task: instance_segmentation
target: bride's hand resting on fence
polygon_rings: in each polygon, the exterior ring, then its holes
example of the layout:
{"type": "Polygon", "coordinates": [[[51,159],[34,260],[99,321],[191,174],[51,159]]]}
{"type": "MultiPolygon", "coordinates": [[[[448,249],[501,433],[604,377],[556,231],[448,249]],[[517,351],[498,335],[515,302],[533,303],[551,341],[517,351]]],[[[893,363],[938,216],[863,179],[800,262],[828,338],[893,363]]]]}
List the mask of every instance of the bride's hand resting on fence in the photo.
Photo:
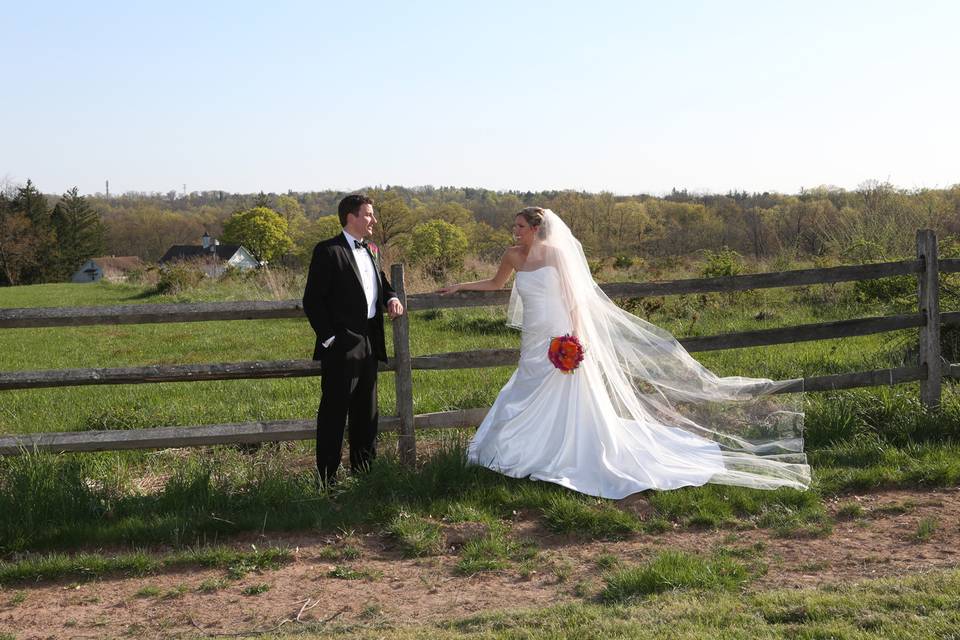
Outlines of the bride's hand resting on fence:
{"type": "Polygon", "coordinates": [[[435,293],[442,295],[446,295],[454,293],[460,290],[461,286],[460,284],[452,284],[439,288],[435,293]]]}

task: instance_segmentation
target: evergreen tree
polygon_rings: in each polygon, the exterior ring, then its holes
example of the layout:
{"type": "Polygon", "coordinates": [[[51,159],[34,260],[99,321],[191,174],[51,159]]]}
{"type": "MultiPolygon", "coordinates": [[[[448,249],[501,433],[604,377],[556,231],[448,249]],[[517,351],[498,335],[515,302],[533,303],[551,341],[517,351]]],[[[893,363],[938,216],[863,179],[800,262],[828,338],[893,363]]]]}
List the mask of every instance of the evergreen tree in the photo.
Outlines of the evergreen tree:
{"type": "Polygon", "coordinates": [[[270,201],[269,197],[261,190],[257,195],[254,200],[253,208],[259,208],[257,207],[267,208],[271,208],[270,201]]]}
{"type": "Polygon", "coordinates": [[[39,257],[33,226],[28,216],[15,210],[12,201],[0,192],[0,286],[21,284],[21,273],[36,268],[39,257]]]}
{"type": "Polygon", "coordinates": [[[32,247],[35,259],[24,262],[19,271],[19,283],[24,284],[48,281],[53,273],[52,265],[56,250],[56,238],[46,198],[35,186],[29,178],[25,187],[18,188],[16,193],[10,204],[11,214],[24,216],[30,223],[29,233],[22,229],[22,224],[18,224],[20,237],[32,247]],[[25,233],[31,236],[28,242],[25,233]]]}
{"type": "Polygon", "coordinates": [[[74,187],[63,195],[52,212],[52,224],[56,235],[58,247],[53,267],[54,275],[59,278],[67,278],[86,260],[104,252],[106,231],[98,211],[92,208],[86,198],[78,194],[78,188],[74,187]]]}

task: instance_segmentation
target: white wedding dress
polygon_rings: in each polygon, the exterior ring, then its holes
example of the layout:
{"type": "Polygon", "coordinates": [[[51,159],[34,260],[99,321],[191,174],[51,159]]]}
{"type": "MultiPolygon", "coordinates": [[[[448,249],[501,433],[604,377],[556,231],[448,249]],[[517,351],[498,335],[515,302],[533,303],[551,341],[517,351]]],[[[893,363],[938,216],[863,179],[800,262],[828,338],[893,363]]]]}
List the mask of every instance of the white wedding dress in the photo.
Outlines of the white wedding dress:
{"type": "Polygon", "coordinates": [[[718,378],[695,362],[670,335],[635,326],[639,319],[586,292],[569,293],[562,278],[573,278],[568,269],[547,264],[516,274],[514,290],[522,333],[520,356],[517,370],[505,385],[468,446],[468,461],[513,477],[552,482],[587,495],[617,499],[646,489],[672,489],[714,482],[769,489],[785,486],[806,488],[810,477],[795,431],[784,437],[783,423],[796,427],[796,413],[765,402],[763,418],[732,405],[756,406],[744,390],[777,383],[743,378],[718,378]],[[546,357],[551,338],[574,332],[585,343],[585,359],[573,373],[563,374],[546,357]],[[648,362],[643,365],[646,388],[633,382],[637,373],[624,374],[628,367],[637,370],[640,359],[660,363],[657,375],[648,362]],[[766,439],[744,436],[756,432],[756,426],[744,422],[767,422],[766,439]],[[570,298],[586,299],[591,308],[572,314],[570,298]],[[599,319],[598,307],[603,307],[615,320],[599,319]],[[726,421],[737,425],[725,432],[719,425],[726,421]]]}

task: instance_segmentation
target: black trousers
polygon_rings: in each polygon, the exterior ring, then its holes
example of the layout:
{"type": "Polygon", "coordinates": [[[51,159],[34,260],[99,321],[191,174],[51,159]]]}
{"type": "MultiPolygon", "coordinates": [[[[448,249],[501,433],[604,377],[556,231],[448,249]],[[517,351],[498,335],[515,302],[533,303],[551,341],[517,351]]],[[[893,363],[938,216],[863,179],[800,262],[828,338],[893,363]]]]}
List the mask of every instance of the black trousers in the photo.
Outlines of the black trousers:
{"type": "Polygon", "coordinates": [[[354,336],[338,336],[322,357],[321,396],[317,418],[316,456],[318,473],[325,483],[334,480],[340,465],[345,427],[348,433],[351,471],[356,472],[367,470],[376,455],[376,440],[378,432],[377,381],[378,362],[367,336],[362,336],[359,342],[352,344],[354,336]]]}

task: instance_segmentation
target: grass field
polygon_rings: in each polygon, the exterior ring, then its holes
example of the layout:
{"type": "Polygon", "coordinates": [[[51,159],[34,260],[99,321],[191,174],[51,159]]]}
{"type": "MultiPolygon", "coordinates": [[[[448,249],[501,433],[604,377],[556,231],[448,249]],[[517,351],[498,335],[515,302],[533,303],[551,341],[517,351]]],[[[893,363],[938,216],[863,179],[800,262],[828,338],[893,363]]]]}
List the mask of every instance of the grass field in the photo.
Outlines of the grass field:
{"type": "MultiPolygon", "coordinates": [[[[0,587],[15,589],[26,580],[93,579],[186,565],[225,566],[239,561],[217,546],[244,532],[379,532],[411,558],[428,558],[439,553],[441,523],[474,523],[487,532],[460,549],[455,575],[529,570],[537,561],[537,545],[515,538],[511,514],[529,513],[549,531],[586,540],[619,540],[671,530],[768,530],[777,536],[805,538],[829,536],[836,522],[825,506],[838,495],[866,489],[952,487],[960,484],[960,395],[948,383],[941,413],[928,415],[919,404],[916,384],[806,396],[807,449],[816,479],[811,491],[754,491],[717,485],[651,494],[646,517],[551,485],[507,478],[463,464],[463,448],[470,431],[420,433],[422,460],[416,471],[404,468],[389,453],[395,442],[388,434],[380,444],[384,454],[369,475],[344,480],[333,492],[318,492],[314,481],[312,442],[267,445],[253,452],[228,446],[191,451],[121,452],[74,455],[26,455],[0,461],[0,587]],[[105,547],[120,560],[96,559],[105,547]],[[168,555],[136,555],[156,547],[168,555]]],[[[657,637],[655,630],[673,629],[678,637],[881,637],[892,624],[922,638],[956,623],[957,609],[912,618],[889,600],[929,607],[957,590],[956,573],[917,578],[897,593],[885,582],[849,589],[755,594],[745,601],[734,595],[745,578],[735,562],[698,559],[681,571],[685,559],[670,557],[665,566],[684,575],[728,575],[724,582],[693,582],[678,593],[645,592],[659,567],[626,568],[582,604],[533,611],[508,619],[494,613],[442,626],[391,628],[324,627],[324,632],[389,637],[564,637],[581,633],[614,637],[657,637]]],[[[136,428],[311,417],[317,409],[318,379],[305,379],[110,386],[0,392],[0,433],[136,428]]],[[[309,358],[314,338],[305,319],[7,330],[0,331],[0,371],[82,367],[309,358]]],[[[620,301],[629,309],[682,337],[909,311],[910,299],[884,304],[862,300],[849,284],[746,293],[620,301]]],[[[698,358],[720,374],[792,378],[912,363],[915,331],[848,339],[698,354],[698,358]]],[[[210,285],[174,297],[152,295],[142,287],[115,285],[47,285],[0,290],[2,307],[93,305],[269,298],[277,294],[245,283],[210,285]]],[[[519,346],[519,334],[504,326],[502,308],[418,312],[410,318],[413,354],[519,346]]],[[[414,372],[415,409],[418,413],[489,405],[513,369],[505,367],[449,372],[414,372]]],[[[383,374],[380,381],[381,413],[394,413],[393,375],[383,374]]]]}
{"type": "MultiPolygon", "coordinates": [[[[114,429],[308,417],[316,411],[318,379],[283,380],[255,380],[88,387],[4,392],[0,421],[0,432],[13,433],[94,429],[114,429]]],[[[5,330],[0,333],[0,371],[309,358],[314,338],[306,320],[247,321],[5,330]]],[[[683,337],[890,313],[889,307],[858,302],[844,288],[824,286],[794,291],[764,291],[734,296],[681,296],[628,305],[631,310],[683,337]]],[[[698,358],[719,373],[783,379],[901,365],[913,331],[856,338],[698,354],[698,358]]],[[[502,308],[472,310],[442,310],[414,313],[411,319],[411,349],[415,355],[473,349],[519,347],[519,333],[504,326],[502,308]]],[[[116,304],[254,298],[257,291],[248,287],[206,288],[186,296],[145,296],[143,288],[119,285],[75,285],[63,284],[5,289],[0,296],[0,307],[116,304]]],[[[508,367],[448,372],[414,372],[415,410],[419,413],[490,405],[512,370],[508,367]]],[[[383,374],[380,386],[380,406],[390,414],[395,403],[392,374],[383,374]]]]}

